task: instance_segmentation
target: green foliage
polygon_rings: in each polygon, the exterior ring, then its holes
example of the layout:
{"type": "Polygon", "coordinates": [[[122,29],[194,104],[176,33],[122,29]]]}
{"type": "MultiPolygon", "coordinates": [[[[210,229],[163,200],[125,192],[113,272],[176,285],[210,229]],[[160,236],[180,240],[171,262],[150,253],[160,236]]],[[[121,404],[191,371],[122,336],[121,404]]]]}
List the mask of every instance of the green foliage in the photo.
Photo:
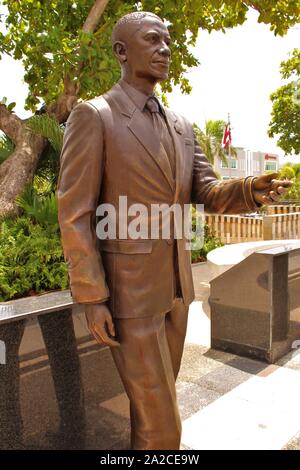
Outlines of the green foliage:
{"type": "Polygon", "coordinates": [[[279,178],[282,179],[286,179],[291,180],[295,177],[295,173],[294,169],[291,166],[285,165],[280,169],[279,174],[279,178]]]}
{"type": "Polygon", "coordinates": [[[5,135],[0,135],[0,164],[10,156],[14,150],[14,143],[5,135]]]}
{"type": "Polygon", "coordinates": [[[221,142],[223,137],[224,129],[227,123],[223,120],[209,120],[207,121],[206,122],[206,133],[210,135],[215,137],[217,140],[221,142]]]}
{"type": "Polygon", "coordinates": [[[45,114],[40,115],[36,115],[30,118],[27,122],[27,126],[31,131],[48,139],[49,143],[43,152],[39,160],[38,166],[35,174],[51,182],[53,187],[55,187],[57,183],[59,172],[59,159],[62,148],[64,130],[55,119],[45,114]]]}
{"type": "Polygon", "coordinates": [[[281,74],[282,78],[290,81],[271,94],[271,100],[273,104],[272,117],[268,133],[270,137],[279,136],[277,143],[279,147],[283,149],[286,154],[300,154],[300,49],[294,49],[289,60],[281,63],[281,74]]]}
{"type": "Polygon", "coordinates": [[[299,202],[300,200],[300,163],[293,164],[288,162],[280,169],[279,174],[279,179],[283,179],[287,178],[293,182],[293,185],[284,196],[283,199],[286,200],[291,201],[295,201],[299,202]]]}
{"type": "Polygon", "coordinates": [[[57,201],[50,182],[36,176],[33,184],[28,186],[17,201],[23,212],[22,216],[7,215],[0,220],[0,302],[32,294],[59,289],[64,289],[68,287],[68,276],[67,267],[64,260],[57,215],[57,201]]]}
{"type": "Polygon", "coordinates": [[[115,0],[108,3],[97,30],[94,34],[82,32],[82,26],[93,4],[93,0],[82,0],[78,2],[71,0],[0,0],[0,5],[6,5],[8,15],[2,17],[7,32],[0,34],[0,53],[7,53],[13,57],[22,61],[25,68],[25,81],[29,87],[29,93],[26,102],[27,109],[35,110],[41,99],[48,104],[56,100],[63,90],[65,76],[70,76],[76,84],[80,86],[80,97],[86,99],[106,91],[119,77],[119,67],[112,55],[110,40],[111,30],[116,20],[126,13],[139,9],[155,12],[168,22],[173,39],[173,58],[169,81],[163,84],[163,91],[170,91],[173,84],[180,84],[182,92],[189,92],[191,88],[184,74],[187,69],[197,64],[197,60],[191,53],[189,47],[195,45],[199,29],[224,31],[228,28],[243,24],[246,19],[248,10],[254,8],[259,11],[259,21],[270,25],[275,34],[285,35],[289,27],[299,22],[299,0],[281,0],[277,2],[270,0],[243,1],[233,0],[143,0],[139,2],[127,0],[115,0]]]}
{"type": "Polygon", "coordinates": [[[293,165],[293,169],[295,173],[296,178],[300,178],[300,163],[297,163],[293,165]]]}
{"type": "Polygon", "coordinates": [[[3,97],[0,101],[0,104],[4,104],[7,108],[9,111],[13,111],[13,110],[16,105],[16,103],[15,102],[7,103],[7,97],[3,97]]]}
{"type": "Polygon", "coordinates": [[[247,3],[247,5],[253,5],[260,13],[258,20],[258,22],[272,25],[270,28],[275,34],[282,35],[286,34],[290,26],[297,24],[300,20],[300,5],[299,0],[281,0],[277,1],[271,0],[256,0],[255,2],[251,1],[243,2],[241,3],[247,3]]]}
{"type": "Polygon", "coordinates": [[[63,143],[63,134],[64,134],[63,130],[57,121],[53,118],[46,114],[36,115],[31,117],[27,122],[27,127],[36,134],[41,135],[47,138],[54,150],[59,153],[61,152],[63,143]]]}
{"type": "Polygon", "coordinates": [[[191,256],[192,258],[192,263],[198,262],[201,261],[205,261],[209,252],[216,248],[223,246],[223,244],[220,239],[216,237],[207,224],[205,222],[204,229],[204,242],[202,247],[198,249],[192,250],[191,256]]]}
{"type": "Polygon", "coordinates": [[[34,222],[46,227],[50,225],[53,226],[57,225],[58,221],[58,210],[57,201],[55,193],[50,190],[51,183],[40,178],[35,178],[35,185],[38,185],[39,189],[38,189],[32,185],[28,185],[22,195],[16,199],[17,205],[22,208],[26,215],[30,217],[34,222]],[[42,188],[44,192],[39,192],[42,188]],[[47,186],[46,188],[42,186],[41,185],[47,186]]]}
{"type": "Polygon", "coordinates": [[[284,197],[285,200],[291,201],[295,201],[299,202],[300,200],[300,179],[297,178],[293,180],[293,186],[292,186],[284,197]]]}
{"type": "Polygon", "coordinates": [[[202,217],[201,214],[197,214],[196,210],[196,206],[192,205],[192,245],[191,258],[193,263],[201,261],[205,261],[208,253],[212,250],[223,245],[220,239],[216,237],[202,217]],[[203,240],[199,240],[199,236],[197,232],[200,228],[195,225],[202,224],[203,234],[203,240]],[[198,242],[202,241],[202,246],[198,242]],[[200,218],[197,216],[200,215],[200,218]]]}
{"type": "Polygon", "coordinates": [[[36,172],[35,174],[40,177],[47,180],[51,183],[51,184],[54,189],[57,185],[58,178],[60,165],[60,159],[59,161],[60,154],[56,151],[53,148],[49,143],[44,150],[39,160],[36,172]]]}
{"type": "Polygon", "coordinates": [[[60,240],[58,226],[50,225],[46,228],[38,224],[33,223],[29,217],[23,216],[15,219],[6,217],[0,224],[0,301],[5,301],[30,294],[43,292],[56,289],[65,289],[68,285],[67,267],[63,260],[63,252],[60,240]]]}
{"type": "Polygon", "coordinates": [[[63,255],[58,232],[49,228],[46,230],[39,225],[32,223],[28,218],[24,217],[12,221],[12,223],[3,222],[1,226],[0,235],[0,300],[3,301],[23,296],[29,293],[38,293],[53,289],[66,288],[68,284],[67,272],[67,268],[63,261],[63,255]]]}

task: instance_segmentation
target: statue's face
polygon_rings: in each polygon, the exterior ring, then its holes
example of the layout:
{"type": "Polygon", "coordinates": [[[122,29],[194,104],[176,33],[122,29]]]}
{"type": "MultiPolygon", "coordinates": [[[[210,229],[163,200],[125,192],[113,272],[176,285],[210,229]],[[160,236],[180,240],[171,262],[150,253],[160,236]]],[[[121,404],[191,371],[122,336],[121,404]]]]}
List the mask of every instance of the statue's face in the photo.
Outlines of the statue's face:
{"type": "Polygon", "coordinates": [[[160,21],[152,17],[145,17],[139,25],[133,29],[127,37],[126,44],[126,64],[131,72],[131,76],[142,78],[147,78],[156,82],[164,80],[168,78],[171,52],[169,47],[171,40],[167,27],[160,21]]]}

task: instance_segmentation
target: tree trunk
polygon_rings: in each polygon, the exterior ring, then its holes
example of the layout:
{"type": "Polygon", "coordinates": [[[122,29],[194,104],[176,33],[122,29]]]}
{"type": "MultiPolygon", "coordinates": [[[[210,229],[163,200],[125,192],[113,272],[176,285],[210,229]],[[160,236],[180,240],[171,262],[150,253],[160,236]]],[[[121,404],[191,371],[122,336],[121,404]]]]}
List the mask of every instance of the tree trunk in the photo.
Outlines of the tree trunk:
{"type": "Polygon", "coordinates": [[[8,159],[3,162],[0,167],[0,215],[3,215],[9,212],[15,212],[17,207],[15,201],[16,197],[22,193],[27,183],[32,181],[39,157],[46,145],[47,140],[28,131],[23,124],[22,129],[19,134],[17,144],[15,149],[8,159]]]}

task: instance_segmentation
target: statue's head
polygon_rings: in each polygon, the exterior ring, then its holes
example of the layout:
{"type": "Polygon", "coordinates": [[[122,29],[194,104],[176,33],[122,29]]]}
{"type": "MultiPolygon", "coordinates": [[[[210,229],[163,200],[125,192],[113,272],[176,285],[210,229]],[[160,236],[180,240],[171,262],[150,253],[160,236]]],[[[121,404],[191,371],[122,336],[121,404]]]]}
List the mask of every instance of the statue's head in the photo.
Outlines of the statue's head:
{"type": "Polygon", "coordinates": [[[126,15],[119,20],[114,27],[112,35],[113,50],[121,66],[123,72],[128,77],[134,77],[147,79],[155,83],[167,79],[169,70],[170,59],[171,53],[169,48],[171,41],[168,29],[160,17],[150,12],[135,12],[126,15]]]}

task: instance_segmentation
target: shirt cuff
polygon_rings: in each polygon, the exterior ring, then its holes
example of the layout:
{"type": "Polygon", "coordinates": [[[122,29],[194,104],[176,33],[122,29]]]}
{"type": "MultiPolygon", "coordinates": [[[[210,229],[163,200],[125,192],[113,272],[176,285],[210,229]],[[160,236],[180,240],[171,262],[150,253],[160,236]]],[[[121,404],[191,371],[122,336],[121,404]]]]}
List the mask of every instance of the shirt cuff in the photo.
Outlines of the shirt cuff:
{"type": "Polygon", "coordinates": [[[243,188],[246,205],[248,206],[250,212],[251,211],[256,211],[263,205],[256,202],[253,195],[253,183],[257,178],[258,177],[249,176],[244,179],[244,184],[243,188]]]}

